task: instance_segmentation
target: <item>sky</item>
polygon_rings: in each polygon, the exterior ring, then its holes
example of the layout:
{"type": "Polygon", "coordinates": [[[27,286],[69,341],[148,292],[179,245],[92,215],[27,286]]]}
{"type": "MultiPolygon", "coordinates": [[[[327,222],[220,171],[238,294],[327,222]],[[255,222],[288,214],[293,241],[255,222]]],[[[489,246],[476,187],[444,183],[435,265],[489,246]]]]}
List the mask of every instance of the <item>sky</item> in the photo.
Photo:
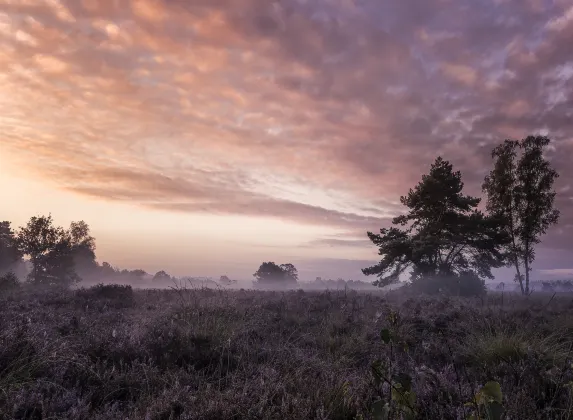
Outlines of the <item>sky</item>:
{"type": "MultiPolygon", "coordinates": [[[[544,134],[554,139],[548,156],[561,175],[556,185],[561,219],[543,240],[534,267],[534,277],[573,275],[573,60],[573,2],[569,0],[117,0],[0,0],[0,218],[20,227],[30,216],[51,213],[56,223],[66,226],[73,220],[86,220],[96,238],[98,259],[125,268],[142,268],[152,273],[162,269],[176,275],[250,277],[262,261],[294,262],[303,277],[364,279],[359,270],[377,260],[377,251],[367,239],[366,230],[377,231],[402,211],[398,198],[418,182],[439,154],[461,171],[468,192],[479,196],[481,182],[491,166],[490,150],[506,138],[520,139],[530,134],[544,134]]],[[[512,278],[500,271],[502,281],[512,278]]]]}

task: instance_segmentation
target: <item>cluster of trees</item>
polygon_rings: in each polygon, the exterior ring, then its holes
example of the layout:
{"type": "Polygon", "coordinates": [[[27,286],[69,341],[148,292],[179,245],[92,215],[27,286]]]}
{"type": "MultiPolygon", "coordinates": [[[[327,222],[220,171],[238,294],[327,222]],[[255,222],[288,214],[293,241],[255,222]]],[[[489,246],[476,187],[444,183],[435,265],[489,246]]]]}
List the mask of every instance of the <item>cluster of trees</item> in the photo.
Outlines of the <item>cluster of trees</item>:
{"type": "Polygon", "coordinates": [[[298,272],[295,266],[290,263],[277,265],[275,262],[263,262],[258,269],[253,275],[256,279],[253,283],[255,287],[274,287],[278,286],[285,287],[293,287],[297,285],[298,279],[298,272]]]}
{"type": "Polygon", "coordinates": [[[409,270],[411,283],[428,291],[448,291],[458,294],[475,294],[485,291],[485,279],[493,279],[492,269],[510,265],[516,269],[515,278],[523,294],[529,294],[531,266],[535,258],[535,247],[550,226],[558,222],[559,212],[554,206],[555,192],[552,186],[558,175],[543,155],[550,142],[546,136],[530,136],[520,141],[507,140],[492,151],[493,168],[485,178],[482,189],[486,196],[486,214],[478,209],[481,199],[464,194],[461,173],[454,170],[449,162],[439,157],[433,163],[428,174],[399,201],[409,210],[392,220],[393,227],[381,229],[379,234],[368,232],[368,237],[379,250],[380,263],[362,270],[365,275],[375,275],[379,278],[373,283],[383,286],[398,282],[400,276],[409,270]]]}
{"type": "Polygon", "coordinates": [[[174,279],[164,271],[159,271],[153,276],[141,269],[130,270],[117,268],[106,262],[100,264],[96,261],[95,240],[91,235],[89,226],[85,221],[72,222],[68,229],[54,225],[52,215],[31,217],[27,224],[16,230],[12,229],[11,222],[7,221],[0,222],[0,277],[12,284],[20,277],[26,276],[28,281],[33,284],[50,286],[54,285],[63,286],[69,286],[82,280],[90,282],[98,282],[103,279],[113,282],[123,282],[144,281],[148,279],[155,283],[170,282],[174,279]],[[30,267],[26,267],[25,257],[30,267]]]}
{"type": "MultiPolygon", "coordinates": [[[[117,268],[105,261],[101,265],[96,261],[95,240],[87,223],[83,221],[72,222],[68,229],[55,225],[52,216],[33,216],[25,225],[14,231],[9,221],[0,221],[0,276],[3,282],[14,284],[23,273],[27,273],[27,279],[31,284],[50,286],[56,285],[67,287],[82,280],[90,282],[99,282],[103,280],[120,283],[129,282],[149,283],[164,286],[178,280],[185,280],[195,284],[230,285],[236,284],[236,280],[232,280],[226,275],[221,276],[218,283],[208,279],[183,278],[178,279],[161,270],[152,275],[141,269],[130,270],[117,268]],[[26,258],[31,268],[26,269],[26,258]]],[[[278,265],[272,262],[266,262],[261,265],[255,275],[258,286],[268,286],[280,284],[288,286],[296,285],[298,280],[298,270],[291,264],[278,265]]]]}
{"type": "Polygon", "coordinates": [[[291,288],[297,287],[322,290],[325,289],[343,289],[347,288],[356,290],[372,288],[372,283],[355,280],[345,280],[339,277],[337,280],[329,279],[324,279],[317,277],[313,282],[299,283],[297,268],[292,264],[283,264],[279,265],[273,262],[264,262],[253,276],[257,279],[253,282],[255,287],[266,288],[272,287],[291,288]]]}
{"type": "Polygon", "coordinates": [[[25,226],[21,227],[16,232],[12,228],[10,222],[6,221],[0,222],[0,275],[16,271],[15,267],[22,266],[24,257],[28,257],[31,264],[31,269],[28,275],[28,280],[32,283],[39,285],[70,285],[77,282],[81,279],[77,269],[87,270],[92,269],[97,265],[95,261],[95,239],[90,235],[89,226],[83,221],[71,223],[68,229],[55,226],[51,216],[32,217],[25,226]]]}

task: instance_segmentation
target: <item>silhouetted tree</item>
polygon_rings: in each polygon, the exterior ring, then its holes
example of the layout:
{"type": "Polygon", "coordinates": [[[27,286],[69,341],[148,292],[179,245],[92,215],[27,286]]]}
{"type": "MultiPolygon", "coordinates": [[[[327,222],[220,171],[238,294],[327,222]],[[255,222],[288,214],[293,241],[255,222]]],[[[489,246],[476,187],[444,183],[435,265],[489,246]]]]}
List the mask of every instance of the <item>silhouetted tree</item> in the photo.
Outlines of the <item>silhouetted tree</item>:
{"type": "Polygon", "coordinates": [[[281,264],[280,267],[283,271],[286,278],[286,281],[290,283],[296,283],[298,280],[298,272],[294,265],[290,263],[286,263],[288,264],[281,264]]]}
{"type": "Polygon", "coordinates": [[[398,282],[401,274],[411,268],[411,281],[439,276],[471,278],[473,273],[479,278],[494,278],[490,269],[504,265],[503,245],[507,242],[507,236],[503,231],[499,221],[476,210],[481,199],[462,194],[463,184],[460,171],[454,172],[451,163],[438,157],[432,165],[429,174],[422,177],[422,181],[405,196],[400,198],[401,203],[409,209],[408,213],[394,218],[391,224],[403,227],[382,228],[379,235],[368,231],[368,237],[379,249],[379,255],[383,257],[378,264],[362,270],[365,275],[377,275],[379,279],[372,283],[379,286],[384,286],[398,282]]]}
{"type": "Polygon", "coordinates": [[[529,288],[531,265],[535,258],[535,247],[540,241],[540,236],[544,234],[550,226],[557,223],[559,218],[559,211],[554,208],[555,191],[552,186],[558,175],[543,154],[551,140],[544,136],[529,136],[521,141],[507,140],[493,150],[494,168],[485,179],[483,189],[487,196],[487,209],[490,213],[504,219],[505,230],[511,239],[507,246],[508,262],[515,267],[516,273],[515,279],[519,284],[522,294],[529,294],[529,288]]]}
{"type": "Polygon", "coordinates": [[[142,278],[148,275],[149,274],[145,271],[141,269],[136,269],[131,271],[130,270],[129,274],[136,277],[142,278]]]}
{"type": "Polygon", "coordinates": [[[296,285],[298,278],[298,274],[296,268],[291,264],[284,264],[278,265],[273,262],[264,262],[253,275],[256,279],[256,283],[259,285],[278,286],[287,286],[296,285]]]}
{"type": "Polygon", "coordinates": [[[161,282],[170,281],[173,279],[172,278],[169,274],[162,270],[155,274],[152,280],[154,282],[161,282]]]}
{"type": "Polygon", "coordinates": [[[95,239],[90,234],[90,229],[87,223],[83,221],[79,221],[70,223],[69,233],[71,239],[73,256],[76,270],[81,277],[89,277],[100,274],[96,260],[95,249],[95,239]]]}
{"type": "Polygon", "coordinates": [[[21,227],[17,235],[18,248],[23,255],[29,255],[32,265],[32,271],[27,278],[33,283],[50,285],[57,284],[67,286],[80,280],[75,270],[72,235],[61,227],[54,226],[51,215],[47,216],[31,217],[26,226],[21,227]]]}
{"type": "Polygon", "coordinates": [[[12,229],[10,221],[2,221],[0,224],[0,275],[4,274],[12,270],[16,264],[20,262],[22,257],[22,254],[18,248],[17,239],[15,233],[12,229]]]}
{"type": "Polygon", "coordinates": [[[119,270],[118,269],[113,267],[110,263],[106,262],[103,262],[99,268],[100,275],[103,277],[112,278],[118,275],[119,274],[119,270]]]}
{"type": "Polygon", "coordinates": [[[61,235],[53,246],[48,252],[44,261],[44,272],[42,278],[41,283],[51,285],[69,286],[74,283],[81,281],[81,277],[77,274],[76,267],[75,256],[73,244],[71,238],[65,230],[61,230],[61,235]]]}

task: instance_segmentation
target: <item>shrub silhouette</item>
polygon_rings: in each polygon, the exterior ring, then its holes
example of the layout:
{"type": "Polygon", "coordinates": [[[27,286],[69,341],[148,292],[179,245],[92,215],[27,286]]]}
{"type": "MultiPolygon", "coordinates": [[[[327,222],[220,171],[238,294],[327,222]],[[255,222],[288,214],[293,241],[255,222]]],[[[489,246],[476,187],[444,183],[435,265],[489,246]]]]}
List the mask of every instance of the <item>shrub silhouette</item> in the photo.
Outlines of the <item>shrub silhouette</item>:
{"type": "Polygon", "coordinates": [[[273,262],[264,262],[253,275],[257,279],[254,283],[255,286],[264,287],[289,287],[296,286],[298,279],[298,272],[294,265],[290,264],[284,264],[278,265],[273,262]]]}
{"type": "Polygon", "coordinates": [[[415,292],[433,295],[441,294],[446,295],[451,295],[464,297],[481,296],[486,293],[485,281],[481,279],[475,274],[471,273],[463,273],[459,275],[427,276],[412,280],[411,287],[415,292]]]}
{"type": "Polygon", "coordinates": [[[106,304],[117,308],[126,307],[131,307],[134,303],[134,293],[130,285],[108,284],[98,284],[89,288],[81,288],[76,291],[76,296],[80,298],[87,304],[99,302],[99,304],[106,304]]]}

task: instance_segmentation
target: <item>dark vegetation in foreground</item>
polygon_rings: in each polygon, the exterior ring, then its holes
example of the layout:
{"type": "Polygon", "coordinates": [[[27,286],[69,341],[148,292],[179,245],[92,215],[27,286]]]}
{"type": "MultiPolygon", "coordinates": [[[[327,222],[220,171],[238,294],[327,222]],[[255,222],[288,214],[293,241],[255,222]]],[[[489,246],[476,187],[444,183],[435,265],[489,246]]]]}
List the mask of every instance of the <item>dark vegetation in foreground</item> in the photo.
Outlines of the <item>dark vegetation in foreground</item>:
{"type": "Polygon", "coordinates": [[[517,419],[573,419],[571,349],[573,342],[573,304],[571,295],[534,294],[528,297],[493,292],[480,299],[409,297],[407,291],[367,294],[354,291],[322,292],[280,292],[205,290],[133,290],[128,286],[100,286],[87,289],[37,291],[25,287],[0,295],[0,419],[21,419],[339,419],[404,418],[447,419],[488,418],[485,408],[490,403],[492,418],[517,419]],[[480,388],[489,382],[487,392],[479,394],[480,388]]]}

